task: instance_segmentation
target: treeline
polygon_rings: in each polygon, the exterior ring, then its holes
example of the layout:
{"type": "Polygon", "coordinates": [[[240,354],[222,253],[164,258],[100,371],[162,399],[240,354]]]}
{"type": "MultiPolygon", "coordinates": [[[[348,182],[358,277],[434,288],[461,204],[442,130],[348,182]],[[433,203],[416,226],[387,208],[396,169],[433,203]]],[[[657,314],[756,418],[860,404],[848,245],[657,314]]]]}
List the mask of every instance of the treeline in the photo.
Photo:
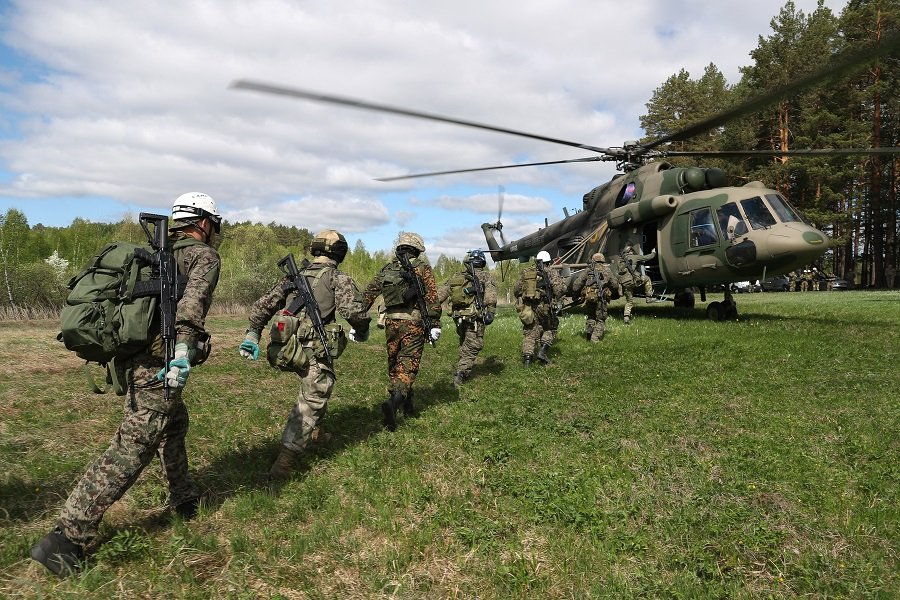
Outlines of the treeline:
{"type": "MultiPolygon", "coordinates": [[[[893,154],[876,155],[756,158],[739,160],[673,159],[680,166],[696,164],[720,167],[746,181],[759,180],[777,188],[816,225],[834,238],[836,246],[823,266],[842,276],[854,271],[863,285],[885,287],[887,275],[895,273],[898,261],[900,156],[893,154]]],[[[650,140],[664,136],[742,102],[772,87],[790,85],[805,75],[823,68],[835,54],[865,47],[900,33],[900,2],[896,0],[851,0],[839,16],[820,3],[810,15],[799,10],[789,1],[771,22],[772,34],[761,38],[751,54],[754,63],[741,69],[743,78],[731,87],[712,62],[697,80],[683,69],[666,80],[654,93],[640,122],[650,140]]],[[[673,146],[675,150],[753,150],[784,151],[809,148],[875,148],[900,146],[900,56],[893,54],[825,85],[803,90],[770,107],[673,146]]]]}
{"type": "MultiPolygon", "coordinates": [[[[96,223],[78,218],[68,227],[29,226],[25,216],[20,210],[10,209],[0,217],[0,269],[2,277],[2,292],[0,296],[0,315],[23,316],[54,314],[64,305],[67,293],[66,284],[72,276],[80,272],[105,244],[118,240],[140,243],[146,243],[146,237],[136,219],[128,217],[117,223],[96,223]]],[[[308,249],[314,234],[307,229],[273,223],[266,225],[248,222],[230,223],[226,221],[223,225],[220,252],[222,263],[220,282],[215,293],[215,304],[248,306],[267,291],[281,277],[276,261],[292,252],[298,260],[309,256],[308,249]]],[[[361,240],[357,240],[341,265],[341,269],[352,276],[361,287],[365,286],[392,257],[392,252],[381,250],[370,253],[361,240]]],[[[441,255],[432,264],[438,282],[443,281],[463,266],[461,260],[441,255]]],[[[518,263],[503,268],[510,271],[503,283],[497,270],[501,299],[505,299],[518,274],[518,263]]]]}

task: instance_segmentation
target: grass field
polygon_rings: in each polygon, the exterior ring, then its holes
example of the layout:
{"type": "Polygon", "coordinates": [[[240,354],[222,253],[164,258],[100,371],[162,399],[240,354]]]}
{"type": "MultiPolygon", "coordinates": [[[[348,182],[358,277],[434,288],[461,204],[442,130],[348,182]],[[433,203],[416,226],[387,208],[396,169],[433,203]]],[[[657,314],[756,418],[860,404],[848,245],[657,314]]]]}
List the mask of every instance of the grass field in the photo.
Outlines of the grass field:
{"type": "Polygon", "coordinates": [[[671,306],[637,304],[634,325],[621,325],[621,301],[613,303],[607,339],[594,347],[579,337],[583,316],[564,318],[549,367],[520,366],[520,327],[513,311],[503,311],[491,329],[475,376],[458,395],[450,385],[457,344],[448,318],[438,348],[427,348],[416,388],[420,414],[389,434],[379,427],[386,376],[383,332],[375,330],[368,344],[351,345],[338,362],[338,381],[325,424],[334,437],[330,445],[305,456],[293,481],[270,488],[262,476],[276,455],[281,428],[296,394],[296,377],[239,358],[236,349],[246,325],[242,317],[216,316],[209,320],[215,349],[209,362],[192,373],[186,394],[192,422],[188,442],[192,469],[208,500],[197,519],[185,523],[165,510],[166,491],[155,462],[104,519],[100,541],[82,575],[61,581],[27,558],[29,547],[50,528],[66,496],[87,465],[105,448],[121,417],[120,398],[89,394],[77,360],[55,342],[55,321],[0,323],[0,597],[99,598],[618,598],[637,597],[720,598],[895,598],[900,596],[900,344],[900,293],[883,292],[740,295],[738,322],[708,323],[699,308],[693,318],[677,319],[671,306]]]}

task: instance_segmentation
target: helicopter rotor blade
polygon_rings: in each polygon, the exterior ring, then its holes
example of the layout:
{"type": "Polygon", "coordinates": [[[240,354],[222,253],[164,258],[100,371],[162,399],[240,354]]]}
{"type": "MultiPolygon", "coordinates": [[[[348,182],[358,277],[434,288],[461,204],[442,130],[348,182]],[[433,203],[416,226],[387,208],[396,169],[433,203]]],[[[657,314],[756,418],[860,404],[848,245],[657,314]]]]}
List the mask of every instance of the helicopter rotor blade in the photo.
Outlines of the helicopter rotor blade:
{"type": "Polygon", "coordinates": [[[504,202],[505,200],[505,189],[502,185],[498,185],[498,216],[497,223],[496,227],[500,234],[501,242],[503,246],[506,246],[507,244],[502,228],[502,221],[501,221],[504,202]]]}
{"type": "Polygon", "coordinates": [[[739,150],[732,151],[728,150],[720,151],[664,151],[665,156],[689,156],[722,157],[769,156],[777,157],[786,156],[800,156],[817,155],[824,156],[835,155],[839,156],[848,155],[865,155],[900,154],[900,147],[882,147],[880,148],[815,149],[800,149],[783,151],[777,150],[739,150]]]}
{"type": "Polygon", "coordinates": [[[642,145],[645,149],[652,149],[666,143],[685,140],[725,124],[727,122],[757,111],[780,100],[796,94],[805,89],[825,81],[839,77],[855,67],[900,50],[900,32],[862,50],[845,52],[834,59],[825,67],[793,82],[762,93],[739,105],[671,134],[642,145]]]}
{"type": "Polygon", "coordinates": [[[605,156],[595,156],[582,158],[552,161],[506,165],[487,167],[474,168],[423,173],[381,178],[376,178],[376,181],[385,182],[452,174],[484,171],[524,167],[571,163],[590,162],[613,160],[605,156]]]}
{"type": "Polygon", "coordinates": [[[374,103],[347,97],[326,94],[284,86],[276,85],[244,79],[232,81],[230,88],[240,89],[307,100],[316,102],[346,106],[355,108],[399,115],[469,127],[528,138],[606,154],[610,149],[541,135],[450,117],[382,104],[374,103]]]}

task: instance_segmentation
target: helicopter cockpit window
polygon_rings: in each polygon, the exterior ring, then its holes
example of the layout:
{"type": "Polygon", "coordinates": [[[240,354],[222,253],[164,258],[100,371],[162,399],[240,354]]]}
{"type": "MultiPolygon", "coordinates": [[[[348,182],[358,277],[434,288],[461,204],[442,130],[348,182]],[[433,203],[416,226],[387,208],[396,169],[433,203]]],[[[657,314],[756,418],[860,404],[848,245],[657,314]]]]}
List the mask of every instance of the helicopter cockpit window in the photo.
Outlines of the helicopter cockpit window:
{"type": "Polygon", "coordinates": [[[738,222],[735,227],[734,236],[737,237],[746,234],[748,230],[746,223],[735,202],[728,202],[717,209],[717,216],[719,224],[719,228],[727,237],[729,217],[734,217],[738,222]]]}
{"type": "Polygon", "coordinates": [[[626,204],[632,199],[634,198],[636,190],[636,184],[633,182],[628,182],[620,191],[616,199],[615,204],[616,207],[624,206],[626,204]]]}
{"type": "Polygon", "coordinates": [[[761,197],[755,197],[739,201],[742,207],[752,228],[755,229],[764,229],[775,224],[776,221],[763,201],[761,197]]]}
{"type": "Polygon", "coordinates": [[[718,242],[718,238],[714,224],[710,208],[707,207],[690,212],[691,224],[690,247],[692,248],[710,245],[718,242]]]}
{"type": "Polygon", "coordinates": [[[767,194],[766,198],[780,220],[785,223],[794,221],[801,222],[804,221],[800,216],[786,200],[778,194],[767,194]]]}

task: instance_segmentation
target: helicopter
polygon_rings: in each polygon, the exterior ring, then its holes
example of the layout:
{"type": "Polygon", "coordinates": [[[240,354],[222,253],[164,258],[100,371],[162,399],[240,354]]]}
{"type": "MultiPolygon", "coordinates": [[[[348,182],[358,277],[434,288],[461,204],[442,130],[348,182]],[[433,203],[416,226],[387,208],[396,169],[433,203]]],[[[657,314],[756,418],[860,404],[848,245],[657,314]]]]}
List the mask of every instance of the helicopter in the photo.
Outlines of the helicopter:
{"type": "Polygon", "coordinates": [[[620,147],[600,147],[426,112],[243,79],[232,82],[232,88],[399,115],[508,134],[591,151],[597,155],[582,158],[460,169],[378,178],[379,182],[524,167],[613,160],[621,173],[584,194],[582,209],[555,222],[509,243],[502,234],[502,196],[497,221],[480,225],[494,262],[516,259],[524,263],[541,251],[547,251],[561,275],[571,283],[577,270],[587,266],[595,251],[618,256],[629,242],[645,259],[639,268],[652,280],[658,299],[672,300],[676,308],[687,310],[695,308],[694,288],[705,303],[707,290],[724,284],[724,301],[708,303],[706,314],[712,320],[736,319],[737,309],[729,283],[781,275],[819,259],[832,244],[829,237],[806,220],[781,193],[758,180],[732,187],[721,168],[677,167],[664,160],[669,157],[718,157],[889,154],[900,154],[900,148],[869,148],[721,151],[674,151],[665,145],[702,134],[888,54],[900,52],[900,33],[867,48],[838,55],[824,68],[656,140],[626,142],[620,147]]]}

